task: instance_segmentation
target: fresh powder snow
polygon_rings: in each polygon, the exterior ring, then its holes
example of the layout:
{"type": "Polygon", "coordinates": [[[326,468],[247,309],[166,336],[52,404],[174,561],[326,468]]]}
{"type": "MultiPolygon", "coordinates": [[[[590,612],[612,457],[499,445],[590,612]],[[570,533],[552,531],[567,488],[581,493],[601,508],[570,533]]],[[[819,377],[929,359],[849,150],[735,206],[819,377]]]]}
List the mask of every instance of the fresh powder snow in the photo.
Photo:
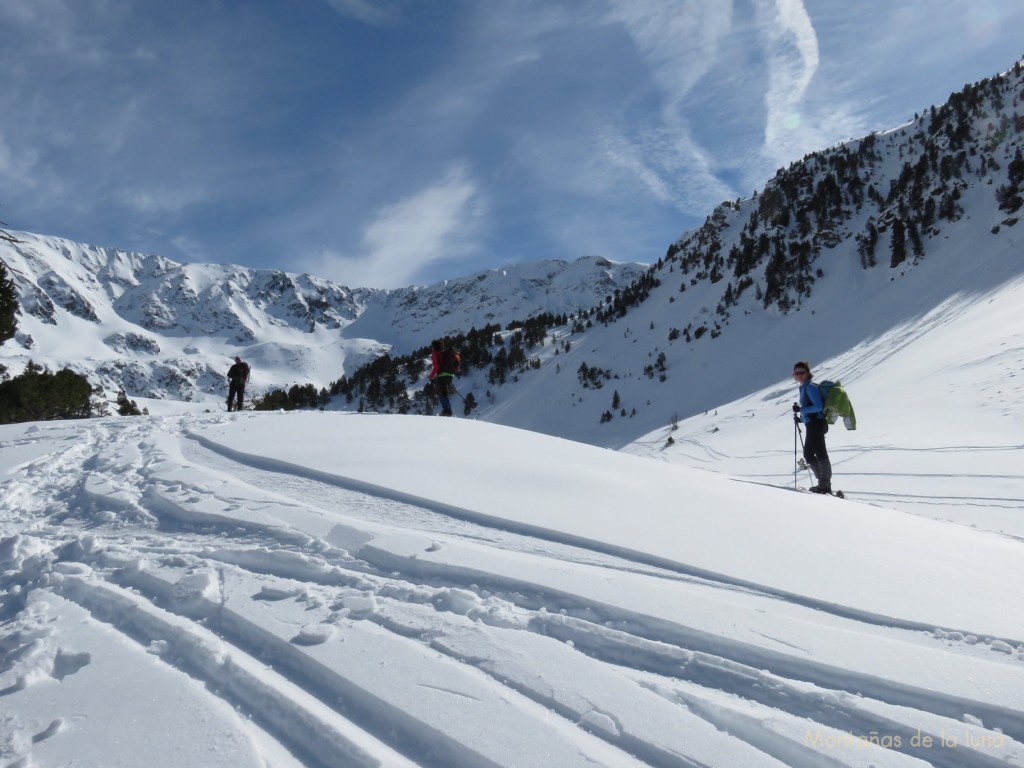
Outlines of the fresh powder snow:
{"type": "MultiPolygon", "coordinates": [[[[999,395],[975,391],[961,409],[979,416],[943,422],[947,394],[1002,364],[972,329],[967,318],[929,335],[945,354],[920,341],[849,385],[861,424],[859,431],[829,430],[838,487],[849,488],[849,501],[797,492],[808,476],[794,471],[791,381],[646,437],[619,452],[471,419],[344,413],[208,413],[182,403],[149,402],[153,416],[0,426],[3,610],[0,679],[0,757],[11,766],[569,766],[1024,765],[1024,534],[1018,422],[998,417],[999,395]],[[892,405],[890,389],[929,369],[953,368],[917,391],[914,408],[892,405]]],[[[1015,303],[1019,285],[992,299],[993,321],[1015,303]]]]}

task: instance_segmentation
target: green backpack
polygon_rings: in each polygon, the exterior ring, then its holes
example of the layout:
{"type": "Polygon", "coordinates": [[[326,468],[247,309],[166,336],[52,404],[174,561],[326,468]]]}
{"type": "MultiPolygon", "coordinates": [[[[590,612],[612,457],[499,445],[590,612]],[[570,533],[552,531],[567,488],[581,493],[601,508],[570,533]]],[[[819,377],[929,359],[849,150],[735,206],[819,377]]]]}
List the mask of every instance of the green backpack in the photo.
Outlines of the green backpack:
{"type": "Polygon", "coordinates": [[[856,416],[848,395],[839,381],[824,380],[817,383],[824,407],[824,415],[827,422],[833,425],[841,417],[847,430],[856,430],[856,416]]]}

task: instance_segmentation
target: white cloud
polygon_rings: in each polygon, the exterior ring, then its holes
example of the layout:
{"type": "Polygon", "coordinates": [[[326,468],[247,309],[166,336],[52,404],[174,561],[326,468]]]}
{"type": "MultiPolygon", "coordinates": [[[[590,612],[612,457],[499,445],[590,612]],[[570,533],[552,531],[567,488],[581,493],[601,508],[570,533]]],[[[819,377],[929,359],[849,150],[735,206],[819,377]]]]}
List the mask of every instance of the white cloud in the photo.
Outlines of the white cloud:
{"type": "Polygon", "coordinates": [[[720,163],[693,138],[690,128],[691,116],[685,112],[685,101],[719,61],[724,41],[732,30],[733,12],[732,2],[701,3],[672,0],[612,0],[609,20],[622,25],[648,69],[661,97],[660,123],[638,126],[620,126],[604,137],[605,160],[621,172],[631,173],[637,183],[657,200],[674,205],[681,211],[692,213],[733,195],[732,190],[715,173],[720,163]]]}
{"type": "MultiPolygon", "coordinates": [[[[74,0],[4,0],[0,5],[0,25],[8,35],[18,35],[20,44],[29,41],[29,48],[34,53],[90,69],[108,60],[108,53],[104,47],[103,36],[91,34],[83,28],[81,16],[85,4],[74,0]]],[[[100,6],[100,14],[113,27],[125,9],[120,3],[105,3],[100,6]]]]}
{"type": "Polygon", "coordinates": [[[711,3],[680,2],[676,0],[611,0],[610,20],[621,23],[629,34],[642,58],[647,64],[655,81],[665,96],[665,111],[674,115],[683,100],[714,65],[718,57],[723,38],[730,33],[732,24],[733,8],[731,0],[722,0],[711,3]]]}
{"type": "MultiPolygon", "coordinates": [[[[673,207],[684,213],[709,210],[723,200],[735,194],[716,174],[718,163],[715,158],[691,139],[684,122],[677,120],[660,126],[641,128],[635,135],[627,136],[621,132],[609,131],[602,138],[602,157],[619,173],[625,173],[654,200],[673,207]]],[[[621,180],[610,178],[607,192],[622,188],[621,180]]]]}
{"type": "Polygon", "coordinates": [[[199,187],[171,187],[151,183],[144,187],[128,188],[119,194],[121,202],[131,210],[139,214],[151,216],[163,216],[177,214],[191,206],[204,202],[208,197],[199,187]]]}
{"type": "Polygon", "coordinates": [[[748,194],[785,163],[834,142],[837,134],[843,135],[854,122],[850,107],[830,94],[828,101],[809,105],[804,102],[820,65],[818,36],[802,0],[754,0],[754,23],[750,26],[735,16],[732,2],[710,4],[672,0],[612,0],[611,19],[624,25],[662,97],[660,124],[620,128],[622,139],[608,158],[624,169],[631,168],[638,182],[660,201],[669,198],[681,210],[692,214],[737,194],[748,194]],[[709,129],[708,120],[719,121],[717,130],[709,129]]]}
{"type": "Polygon", "coordinates": [[[767,115],[764,136],[766,156],[779,163],[791,160],[810,143],[817,147],[820,131],[805,124],[801,111],[801,102],[818,68],[819,58],[817,35],[801,0],[758,0],[755,6],[768,68],[768,90],[765,96],[767,115]],[[807,137],[809,132],[814,134],[814,138],[807,137]]]}
{"type": "Polygon", "coordinates": [[[473,247],[484,208],[477,189],[462,166],[450,170],[441,181],[407,198],[380,209],[363,233],[356,254],[345,254],[326,250],[318,255],[304,260],[302,270],[332,279],[352,287],[370,287],[381,288],[402,287],[415,283],[418,275],[433,263],[466,255],[473,247]]]}
{"type": "Polygon", "coordinates": [[[12,178],[20,185],[28,181],[31,176],[28,172],[33,164],[33,159],[23,156],[16,156],[1,131],[0,134],[0,172],[10,185],[12,178]]]}
{"type": "Polygon", "coordinates": [[[379,25],[392,23],[396,17],[395,7],[388,7],[380,0],[327,0],[328,4],[340,14],[371,25],[379,25]]]}

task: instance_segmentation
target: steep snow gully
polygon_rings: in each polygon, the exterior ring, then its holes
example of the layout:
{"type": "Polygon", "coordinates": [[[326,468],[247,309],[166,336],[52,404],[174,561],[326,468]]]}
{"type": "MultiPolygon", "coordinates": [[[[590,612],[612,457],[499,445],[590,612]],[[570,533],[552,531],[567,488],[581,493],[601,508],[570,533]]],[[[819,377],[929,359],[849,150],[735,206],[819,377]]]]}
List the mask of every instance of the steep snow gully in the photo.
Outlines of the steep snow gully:
{"type": "Polygon", "coordinates": [[[5,458],[0,498],[7,513],[0,543],[3,633],[0,643],[0,754],[6,766],[131,765],[145,753],[150,766],[711,766],[1024,766],[1024,638],[971,635],[972,626],[927,627],[799,598],[784,591],[587,540],[456,511],[421,495],[238,452],[211,429],[228,423],[223,414],[39,424],[0,428],[5,458]],[[91,717],[96,695],[104,697],[104,718],[91,717]]]}

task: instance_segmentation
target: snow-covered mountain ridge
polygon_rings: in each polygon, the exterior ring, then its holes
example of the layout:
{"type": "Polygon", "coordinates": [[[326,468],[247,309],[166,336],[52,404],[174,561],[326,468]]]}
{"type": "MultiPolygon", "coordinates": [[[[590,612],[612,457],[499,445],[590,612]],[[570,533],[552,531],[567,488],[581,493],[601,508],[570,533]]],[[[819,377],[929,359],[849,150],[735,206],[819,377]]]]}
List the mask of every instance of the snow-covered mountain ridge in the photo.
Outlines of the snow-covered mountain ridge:
{"type": "Polygon", "coordinates": [[[435,335],[496,322],[500,324],[542,313],[572,313],[591,306],[644,271],[641,265],[615,264],[596,257],[518,265],[432,285],[395,290],[352,289],[314,276],[228,265],[179,264],[163,257],[80,244],[59,238],[14,232],[19,244],[0,244],[0,256],[7,265],[21,304],[18,336],[3,347],[0,357],[15,373],[29,358],[54,368],[69,366],[114,393],[123,388],[130,396],[194,401],[221,400],[228,359],[239,353],[254,366],[253,391],[310,382],[323,386],[387,350],[402,352],[428,344],[435,335]]]}

